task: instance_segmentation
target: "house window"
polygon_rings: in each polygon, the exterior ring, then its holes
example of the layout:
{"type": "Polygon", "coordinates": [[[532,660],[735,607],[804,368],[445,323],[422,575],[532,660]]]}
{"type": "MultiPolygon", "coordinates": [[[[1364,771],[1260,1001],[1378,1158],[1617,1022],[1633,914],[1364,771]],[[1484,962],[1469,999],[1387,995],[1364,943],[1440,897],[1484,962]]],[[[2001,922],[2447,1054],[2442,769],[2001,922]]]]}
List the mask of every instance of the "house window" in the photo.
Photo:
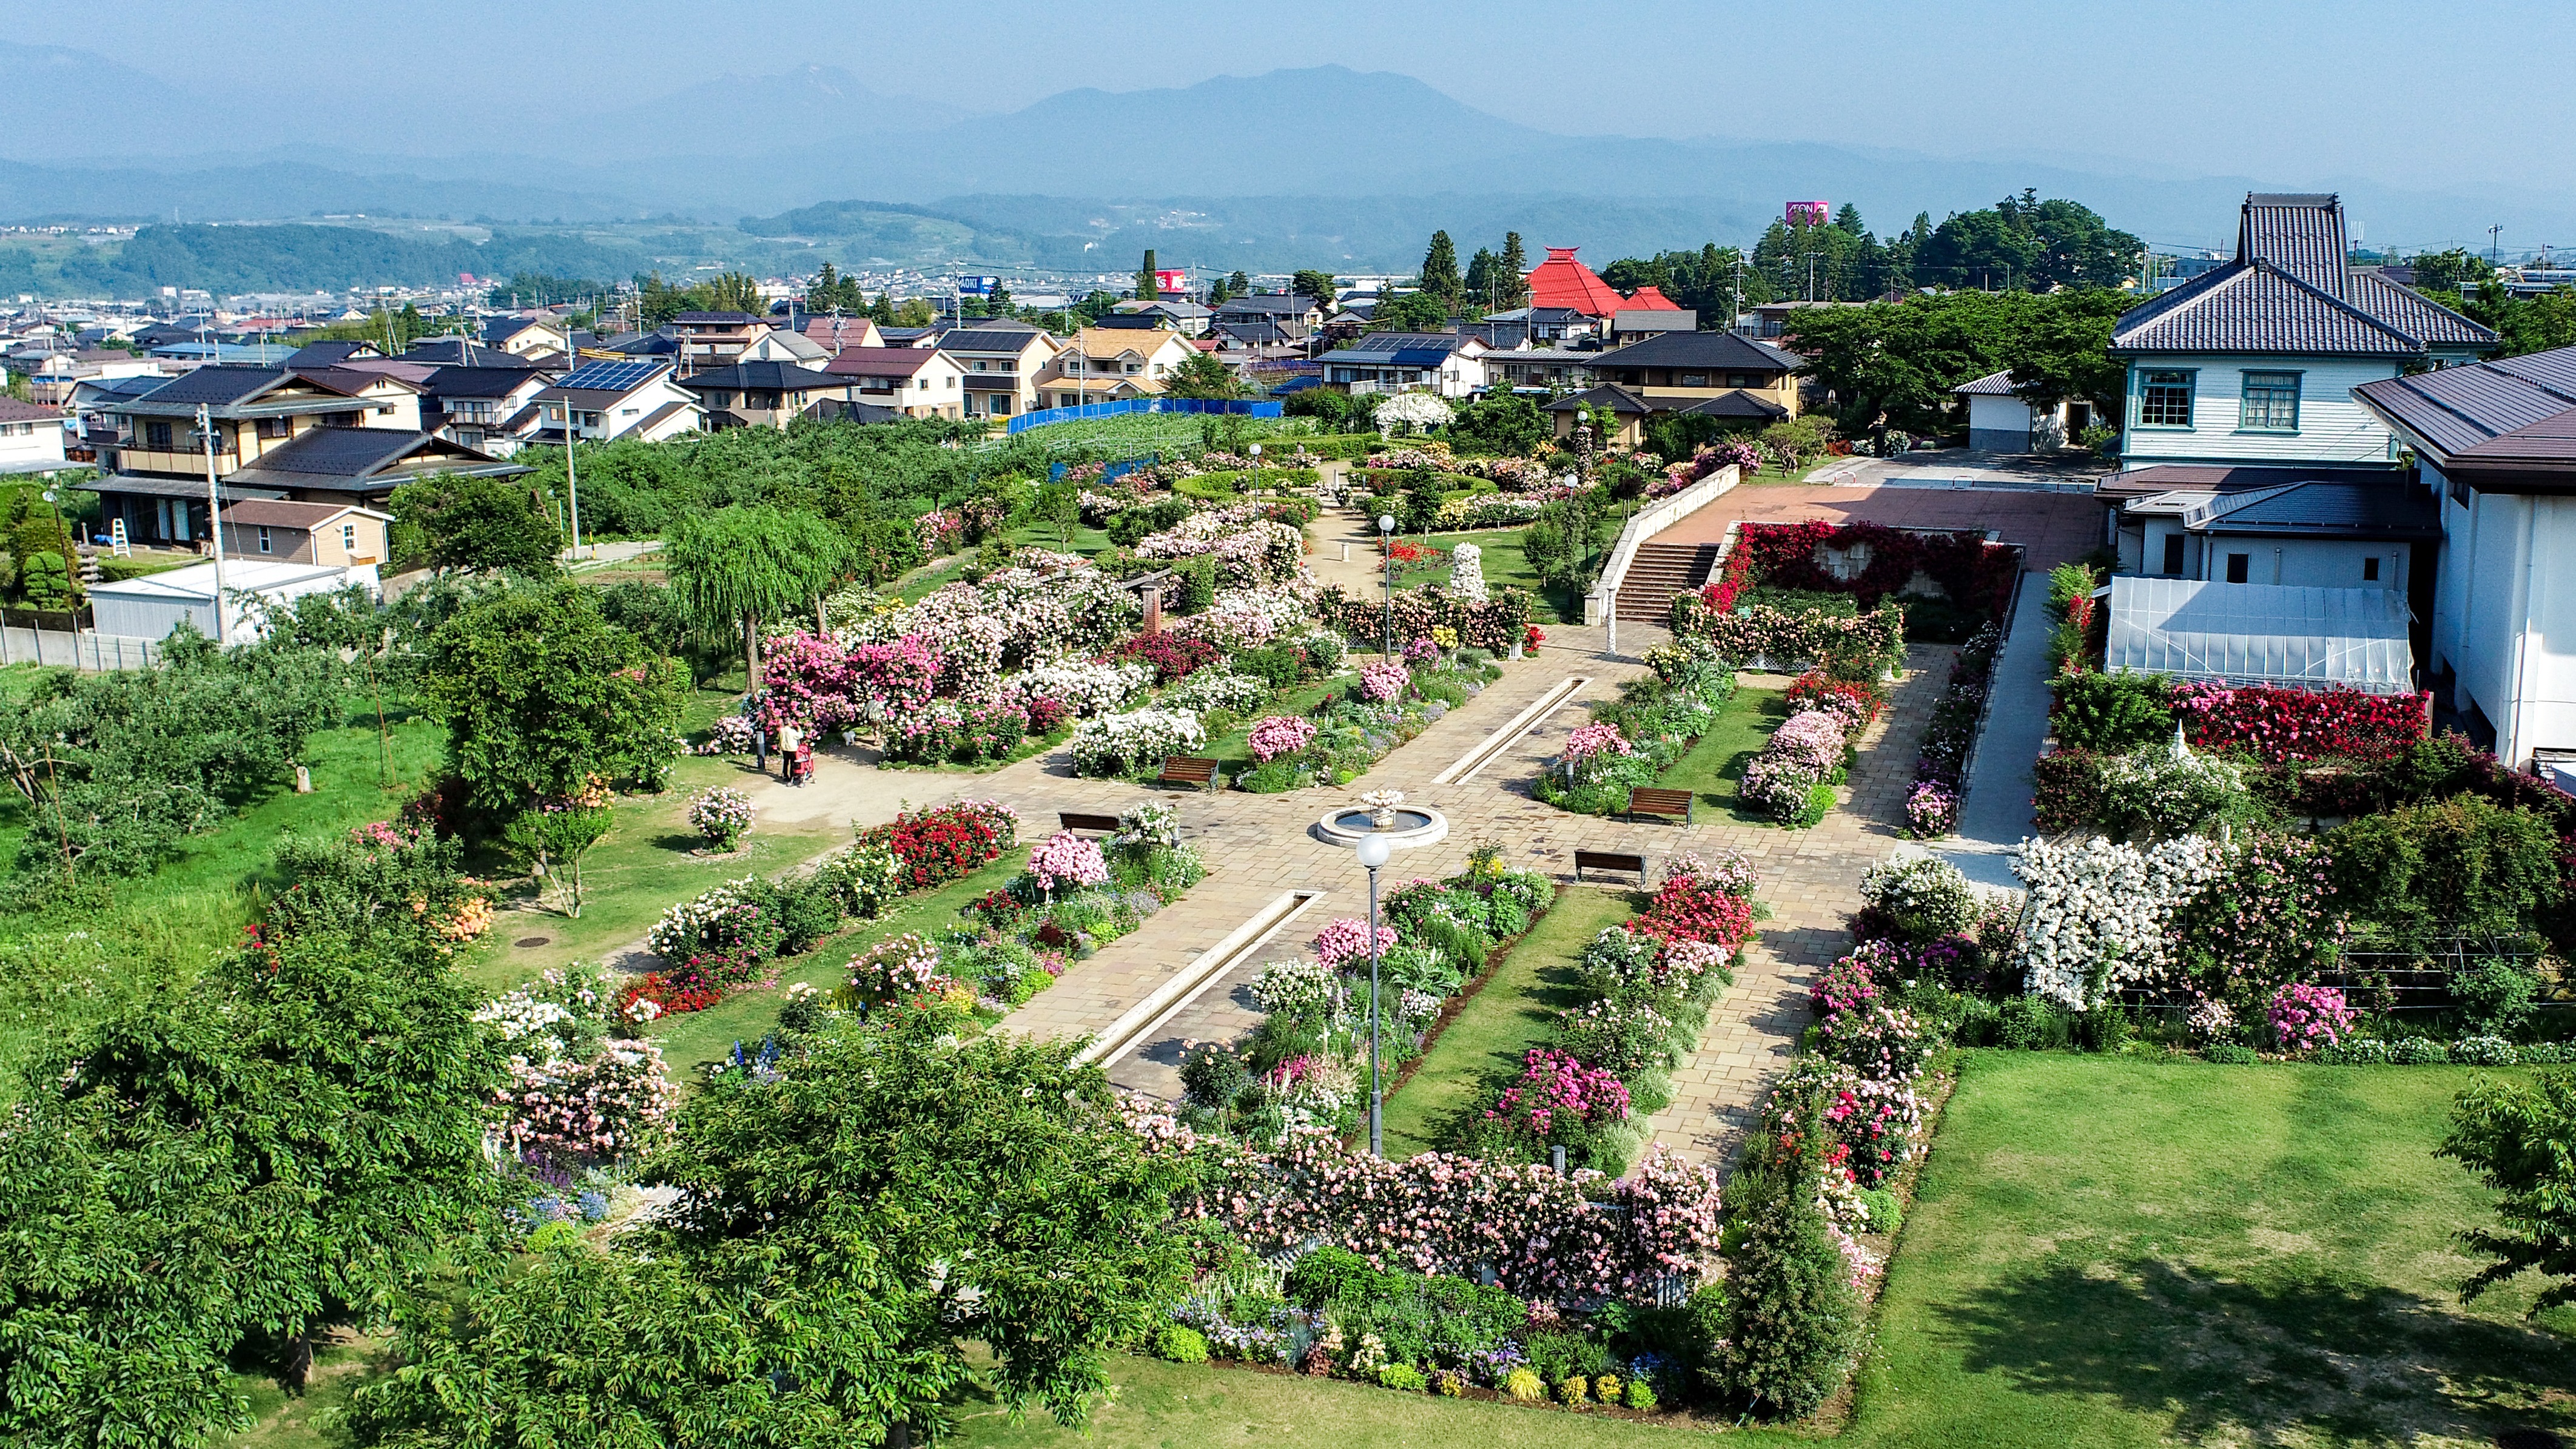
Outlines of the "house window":
{"type": "Polygon", "coordinates": [[[1732,373],[1727,376],[1727,386],[1733,388],[1757,388],[1765,385],[1759,375],[1748,373],[1732,373]]]}
{"type": "Polygon", "coordinates": [[[256,436],[263,440],[283,439],[289,436],[290,425],[288,419],[279,417],[267,417],[256,420],[256,436]]]}
{"type": "Polygon", "coordinates": [[[2363,559],[2362,577],[2365,582],[2375,582],[2381,579],[2381,559],[2375,555],[2363,559]]]}
{"type": "Polygon", "coordinates": [[[145,446],[151,450],[167,451],[172,448],[172,424],[166,421],[147,421],[144,426],[145,446]]]}
{"type": "Polygon", "coordinates": [[[354,554],[356,543],[356,530],[354,524],[343,523],[341,530],[341,541],[344,553],[354,554]]]}
{"type": "Polygon", "coordinates": [[[270,528],[263,526],[256,529],[257,551],[263,554],[267,554],[273,551],[272,535],[270,528]]]}
{"type": "Polygon", "coordinates": [[[2249,372],[2243,374],[2240,427],[2247,430],[2295,432],[2298,426],[2300,375],[2294,372],[2249,372]]]}
{"type": "Polygon", "coordinates": [[[1707,387],[1708,383],[1706,374],[1694,373],[1683,373],[1678,386],[1693,388],[1707,387]]]}
{"type": "Polygon", "coordinates": [[[2243,553],[2231,553],[2226,556],[2226,582],[2240,584],[2248,582],[2250,569],[2250,555],[2243,553]]]}
{"type": "Polygon", "coordinates": [[[2139,424],[2143,426],[2187,428],[2192,426],[2193,374],[2186,371],[2153,371],[2145,374],[2140,396],[2139,424]]]}
{"type": "Polygon", "coordinates": [[[2166,535],[2163,544],[2163,573],[2170,576],[2178,576],[2184,571],[2185,537],[2179,533],[2166,535]]]}

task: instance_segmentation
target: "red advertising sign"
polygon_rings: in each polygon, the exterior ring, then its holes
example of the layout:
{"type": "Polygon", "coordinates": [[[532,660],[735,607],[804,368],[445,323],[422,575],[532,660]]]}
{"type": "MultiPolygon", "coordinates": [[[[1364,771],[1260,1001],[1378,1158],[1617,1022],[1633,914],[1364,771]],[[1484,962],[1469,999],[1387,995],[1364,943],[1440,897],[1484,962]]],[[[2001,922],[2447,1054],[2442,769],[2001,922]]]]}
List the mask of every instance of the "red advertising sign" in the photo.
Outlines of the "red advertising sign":
{"type": "Polygon", "coordinates": [[[1790,226],[1822,226],[1830,221],[1829,203],[1824,200],[1792,201],[1786,203],[1784,219],[1790,226]]]}

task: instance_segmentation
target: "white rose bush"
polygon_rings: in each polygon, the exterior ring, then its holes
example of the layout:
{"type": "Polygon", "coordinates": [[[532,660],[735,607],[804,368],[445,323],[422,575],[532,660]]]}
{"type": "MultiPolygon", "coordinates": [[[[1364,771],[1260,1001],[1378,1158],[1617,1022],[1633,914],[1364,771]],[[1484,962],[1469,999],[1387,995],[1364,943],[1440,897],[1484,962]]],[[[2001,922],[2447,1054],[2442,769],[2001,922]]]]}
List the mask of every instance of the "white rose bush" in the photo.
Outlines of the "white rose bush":
{"type": "Polygon", "coordinates": [[[2016,957],[2028,991],[2076,1011],[2089,1010],[2118,989],[2153,977],[2169,961],[2167,928],[2175,910],[2218,874],[2221,852],[2204,836],[2183,836],[2143,848],[2096,838],[2068,841],[2026,840],[2013,855],[2013,867],[2028,889],[2016,957]]]}

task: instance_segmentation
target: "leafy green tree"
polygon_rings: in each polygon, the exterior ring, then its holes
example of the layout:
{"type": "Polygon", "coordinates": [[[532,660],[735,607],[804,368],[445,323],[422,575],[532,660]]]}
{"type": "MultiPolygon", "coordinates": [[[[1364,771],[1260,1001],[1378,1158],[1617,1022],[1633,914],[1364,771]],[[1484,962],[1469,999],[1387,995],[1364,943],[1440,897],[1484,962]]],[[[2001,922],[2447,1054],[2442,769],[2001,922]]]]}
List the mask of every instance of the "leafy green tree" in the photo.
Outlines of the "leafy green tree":
{"type": "Polygon", "coordinates": [[[1179,398],[1206,399],[1236,399],[1246,396],[1249,390],[1233,368],[1210,353],[1192,349],[1190,355],[1172,369],[1164,378],[1166,395],[1179,398]]]}
{"type": "Polygon", "coordinates": [[[1526,456],[1551,435],[1551,421],[1532,399],[1518,395],[1499,385],[1456,413],[1447,431],[1454,445],[1496,455],[1526,456]]]}
{"type": "Polygon", "coordinates": [[[2411,259],[2415,290],[2435,294],[2452,294],[2447,298],[2436,298],[2448,305],[2458,305],[2457,297],[2493,275],[2495,268],[2484,258],[2460,247],[2440,252],[2421,253],[2411,259]]]}
{"type": "Polygon", "coordinates": [[[685,519],[669,535],[663,555],[669,577],[696,629],[709,636],[735,635],[742,639],[747,672],[756,679],[759,669],[759,631],[764,621],[782,621],[799,611],[818,610],[822,596],[849,571],[848,542],[819,515],[752,504],[685,519]]]}
{"type": "Polygon", "coordinates": [[[13,1089],[14,1114],[0,1150],[0,1302],[9,1305],[0,1350],[0,1437],[14,1444],[185,1445],[250,1424],[227,1369],[257,1364],[292,1387],[302,1384],[315,1333],[333,1324],[375,1326],[434,1275],[492,1264],[500,1180],[484,1155],[491,1092],[504,1077],[499,1039],[471,1018],[478,993],[426,950],[374,955],[322,934],[259,943],[218,962],[192,986],[155,997],[46,1054],[13,1089]]]}
{"type": "Polygon", "coordinates": [[[1603,279],[1622,291],[1632,292],[1643,285],[1654,285],[1679,305],[1697,312],[1700,330],[1726,330],[1747,305],[1770,299],[1772,294],[1759,267],[1738,264],[1744,260],[1738,249],[1710,243],[1697,251],[1663,252],[1647,259],[1622,258],[1602,270],[1603,279]]]}
{"type": "Polygon", "coordinates": [[[501,571],[541,577],[556,573],[565,538],[551,511],[523,481],[441,473],[398,486],[390,499],[397,535],[408,553],[443,571],[501,571]]]}
{"type": "Polygon", "coordinates": [[[588,853],[614,824],[613,806],[563,802],[546,802],[521,813],[504,828],[503,839],[557,895],[560,909],[571,918],[580,918],[583,902],[582,864],[588,853]]]}
{"type": "Polygon", "coordinates": [[[1436,230],[1432,236],[1421,268],[1420,283],[1421,291],[1439,302],[1444,310],[1444,318],[1458,309],[1463,291],[1455,245],[1446,230],[1436,230]]]}
{"type": "Polygon", "coordinates": [[[1312,298],[1318,309],[1328,315],[1334,310],[1335,298],[1333,277],[1330,272],[1314,270],[1298,270],[1293,273],[1290,285],[1290,294],[1312,298]]]}
{"type": "Polygon", "coordinates": [[[559,1236],[527,1273],[450,1310],[410,1314],[398,1345],[405,1368],[356,1394],[349,1419],[360,1445],[741,1443],[775,1445],[935,1442],[948,1427],[956,1400],[981,1376],[1006,1407],[1038,1406],[1077,1427],[1107,1390],[1106,1351],[1152,1328],[1188,1278],[1188,1235],[1176,1230],[1171,1203],[1191,1178],[1180,1158],[1154,1154],[1121,1122],[1100,1069],[1075,1063],[1073,1047],[999,1035],[954,1039],[930,1023],[898,1022],[799,1039],[776,1075],[722,1074],[683,1108],[674,1145],[646,1174],[680,1191],[677,1210],[601,1251],[559,1236]],[[991,1366],[979,1373],[965,1351],[970,1340],[989,1346],[991,1366]]]}
{"type": "Polygon", "coordinates": [[[1497,260],[1498,282],[1495,295],[1497,308],[1508,309],[1528,305],[1530,295],[1526,277],[1531,270],[1521,234],[1516,231],[1507,232],[1503,249],[1497,260]]]}
{"type": "Polygon", "coordinates": [[[2100,215],[2070,200],[2040,200],[2034,190],[2026,189],[2017,197],[2007,197],[1988,210],[1953,215],[1935,228],[1913,263],[1920,282],[1984,290],[2043,290],[2052,286],[2110,288],[2139,273],[2145,247],[2136,236],[2111,228],[2100,215]]]}
{"type": "Polygon", "coordinates": [[[447,723],[447,765],[467,785],[473,805],[494,822],[508,820],[538,800],[586,794],[595,777],[658,788],[677,752],[676,733],[686,683],[677,665],[654,655],[634,636],[605,622],[594,589],[559,582],[498,593],[469,605],[438,627],[423,654],[421,687],[432,708],[447,723]]]}
{"type": "Polygon", "coordinates": [[[2106,354],[2111,326],[2135,298],[2116,291],[2079,289],[2049,294],[1965,292],[1857,307],[1803,309],[1793,316],[1786,342],[1811,358],[1807,371],[1838,399],[1845,433],[1877,435],[1892,427],[1928,434],[1942,427],[1954,387],[1982,375],[2009,368],[2029,399],[2042,402],[2081,396],[2107,408],[2124,386],[2122,366],[2106,354]]]}
{"type": "Polygon", "coordinates": [[[866,297],[856,279],[840,274],[832,262],[826,261],[808,288],[804,304],[809,312],[836,313],[855,316],[866,312],[868,306],[866,297]]]}
{"type": "Polygon", "coordinates": [[[2478,284],[2475,294],[2459,307],[2472,319],[2498,332],[2503,356],[2518,356],[2576,345],[2576,289],[2564,285],[2533,298],[2516,295],[2491,278],[2478,284]]]}
{"type": "Polygon", "coordinates": [[[1071,551],[1071,534],[1080,523],[1079,486],[1067,481],[1057,481],[1041,487],[1034,496],[1031,508],[1032,515],[1056,532],[1061,550],[1071,551]]]}
{"type": "Polygon", "coordinates": [[[1449,307],[1438,298],[1426,292],[1407,292],[1383,298],[1372,311],[1367,331],[1429,332],[1438,330],[1445,326],[1451,314],[1449,307]]]}
{"type": "Polygon", "coordinates": [[[2435,1151],[2475,1171],[2486,1186],[2500,1194],[2497,1206],[2501,1227],[2470,1229],[2457,1236],[2469,1249],[2490,1261],[2463,1285],[2463,1301],[2470,1301],[2527,1271],[2547,1280],[2527,1311],[2530,1316],[2576,1300],[2576,1074],[2548,1070],[2526,1082],[2480,1076],[2455,1101],[2450,1133],[2435,1151]]]}

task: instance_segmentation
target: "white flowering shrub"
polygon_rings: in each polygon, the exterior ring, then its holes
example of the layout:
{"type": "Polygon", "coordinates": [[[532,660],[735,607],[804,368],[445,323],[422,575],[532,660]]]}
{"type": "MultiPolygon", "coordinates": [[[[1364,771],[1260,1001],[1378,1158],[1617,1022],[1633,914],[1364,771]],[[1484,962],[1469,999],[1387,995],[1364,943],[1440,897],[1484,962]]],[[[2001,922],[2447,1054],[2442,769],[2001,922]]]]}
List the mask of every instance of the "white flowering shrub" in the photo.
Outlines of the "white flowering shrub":
{"type": "Polygon", "coordinates": [[[2229,760],[2159,745],[2102,761],[2100,784],[2105,823],[2135,839],[2211,833],[2219,823],[2249,815],[2253,801],[2242,770],[2229,760]]]}
{"type": "Polygon", "coordinates": [[[1003,693],[1007,701],[1024,706],[1034,699],[1052,698],[1063,703],[1077,716],[1094,716],[1119,710],[1141,697],[1152,683],[1152,667],[1134,662],[1110,663],[1074,658],[1060,658],[1031,668],[1004,680],[1003,693]]]}
{"type": "Polygon", "coordinates": [[[1340,973],[1318,958],[1300,957],[1274,962],[1262,969],[1253,985],[1253,994],[1266,1012],[1305,1020],[1334,1021],[1344,1013],[1346,985],[1340,973]]]}
{"type": "Polygon", "coordinates": [[[1068,753],[1078,773],[1089,775],[1121,774],[1206,747],[1207,735],[1197,716],[1189,712],[1154,708],[1106,715],[1080,723],[1067,745],[1068,753]]]}
{"type": "Polygon", "coordinates": [[[1167,625],[1174,635],[1205,638],[1230,650],[1259,647],[1302,630],[1312,618],[1311,590],[1290,582],[1272,588],[1221,591],[1209,608],[1167,625]]]}
{"type": "Polygon", "coordinates": [[[2185,836],[2144,848],[2092,838],[2062,843],[2027,839],[2013,855],[2013,868],[2028,887],[2017,956],[2027,990],[2079,1011],[2088,1009],[2114,990],[2150,977],[2168,961],[2166,929],[2174,910],[2219,872],[2219,851],[2206,837],[2185,836]]]}
{"type": "Polygon", "coordinates": [[[1861,896],[1909,941],[1919,944],[1966,933],[1974,923],[1977,907],[1971,883],[1956,866],[1936,857],[1925,856],[1909,860],[1874,863],[1863,873],[1861,896]]]}
{"type": "Polygon", "coordinates": [[[1386,398],[1375,408],[1373,417],[1382,434],[1392,436],[1398,428],[1426,431],[1449,425],[1454,411],[1446,401],[1429,392],[1406,392],[1386,398]]]}
{"type": "Polygon", "coordinates": [[[1239,717],[1258,708],[1268,696],[1271,687],[1266,680],[1234,673],[1221,666],[1195,672],[1165,691],[1157,701],[1159,708],[1184,710],[1203,715],[1217,710],[1239,717]]]}
{"type": "Polygon", "coordinates": [[[1450,597],[1469,603],[1486,603],[1489,595],[1481,564],[1481,550],[1474,544],[1460,543],[1451,550],[1453,568],[1447,591],[1450,597]]]}

